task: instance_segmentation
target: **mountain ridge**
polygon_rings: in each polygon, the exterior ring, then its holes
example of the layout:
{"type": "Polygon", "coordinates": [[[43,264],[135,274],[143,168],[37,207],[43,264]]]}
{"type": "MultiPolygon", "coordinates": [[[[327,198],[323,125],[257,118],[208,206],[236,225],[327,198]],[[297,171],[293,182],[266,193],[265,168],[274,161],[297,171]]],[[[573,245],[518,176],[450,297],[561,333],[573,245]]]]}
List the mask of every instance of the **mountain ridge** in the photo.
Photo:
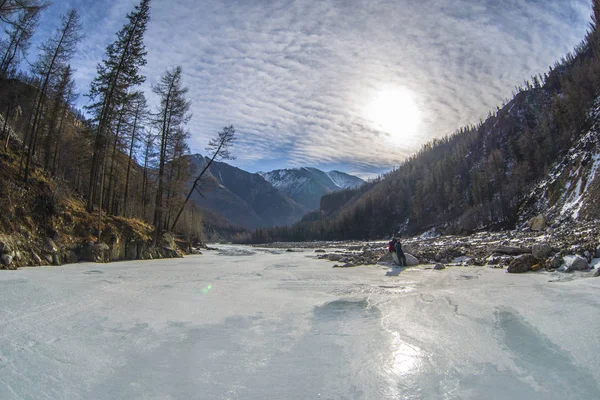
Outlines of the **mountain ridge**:
{"type": "Polygon", "coordinates": [[[275,187],[287,195],[293,200],[311,210],[319,209],[321,200],[324,195],[346,189],[354,188],[360,186],[365,183],[362,179],[343,172],[334,170],[326,172],[313,167],[302,167],[296,168],[279,169],[267,172],[258,172],[261,176],[275,187]]]}

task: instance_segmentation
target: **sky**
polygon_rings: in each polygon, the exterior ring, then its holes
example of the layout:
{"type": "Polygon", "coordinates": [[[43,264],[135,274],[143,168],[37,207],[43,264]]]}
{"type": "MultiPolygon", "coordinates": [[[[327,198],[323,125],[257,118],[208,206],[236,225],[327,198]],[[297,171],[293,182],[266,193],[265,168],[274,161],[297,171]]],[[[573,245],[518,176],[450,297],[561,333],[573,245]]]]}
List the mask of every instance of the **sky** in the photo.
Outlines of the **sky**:
{"type": "MultiPolygon", "coordinates": [[[[251,172],[306,166],[328,170],[337,169],[368,179],[393,168],[431,139],[451,134],[462,126],[475,124],[509,97],[517,84],[546,70],[584,38],[590,20],[591,0],[246,0],[151,0],[151,19],[145,38],[148,64],[143,69],[147,79],[143,87],[152,105],[157,103],[150,89],[165,70],[179,64],[183,69],[183,83],[188,86],[193,116],[189,124],[191,152],[205,153],[206,142],[225,126],[234,125],[239,138],[233,149],[238,159],[230,163],[251,172]]],[[[85,36],[72,63],[79,93],[86,93],[104,53],[137,0],[54,0],[52,6],[43,14],[35,41],[41,41],[58,26],[60,14],[75,6],[81,12],[85,36]]],[[[79,107],[88,100],[80,95],[79,107]]],[[[31,49],[30,59],[35,59],[36,49],[31,49]]]]}

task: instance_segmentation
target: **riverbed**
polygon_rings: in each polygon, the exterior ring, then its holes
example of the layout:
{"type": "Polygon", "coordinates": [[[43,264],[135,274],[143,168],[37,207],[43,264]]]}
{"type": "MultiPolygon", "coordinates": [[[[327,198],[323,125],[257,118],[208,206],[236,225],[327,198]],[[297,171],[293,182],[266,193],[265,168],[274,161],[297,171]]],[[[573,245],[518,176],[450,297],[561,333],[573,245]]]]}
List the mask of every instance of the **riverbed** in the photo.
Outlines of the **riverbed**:
{"type": "Polygon", "coordinates": [[[0,399],[483,399],[599,399],[600,387],[597,380],[600,369],[600,278],[559,280],[549,273],[510,274],[486,267],[453,267],[439,271],[426,267],[395,269],[380,265],[333,269],[331,262],[316,259],[314,249],[291,251],[236,246],[219,246],[219,250],[179,259],[98,264],[85,263],[55,267],[28,268],[0,273],[0,399]]]}

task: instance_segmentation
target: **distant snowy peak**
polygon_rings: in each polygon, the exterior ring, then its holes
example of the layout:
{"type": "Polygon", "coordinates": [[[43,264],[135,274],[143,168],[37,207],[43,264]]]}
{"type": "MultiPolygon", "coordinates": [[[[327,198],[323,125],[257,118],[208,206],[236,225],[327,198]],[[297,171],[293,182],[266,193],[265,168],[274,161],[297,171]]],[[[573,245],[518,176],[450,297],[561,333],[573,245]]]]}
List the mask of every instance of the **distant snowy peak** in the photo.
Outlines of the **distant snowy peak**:
{"type": "Polygon", "coordinates": [[[264,179],[270,183],[275,187],[283,191],[294,190],[294,188],[302,186],[309,178],[306,174],[297,173],[298,170],[288,169],[283,169],[281,170],[276,170],[268,172],[261,172],[259,173],[264,179]]]}
{"type": "Polygon", "coordinates": [[[323,195],[344,189],[358,187],[364,183],[363,179],[338,171],[325,172],[316,168],[306,167],[301,168],[276,170],[268,172],[260,172],[259,174],[272,185],[286,194],[299,203],[304,205],[310,209],[318,209],[320,205],[320,200],[323,195]]]}
{"type": "Polygon", "coordinates": [[[337,186],[343,189],[353,188],[358,187],[365,183],[362,179],[352,175],[339,171],[334,170],[326,173],[329,177],[334,183],[337,186]]]}

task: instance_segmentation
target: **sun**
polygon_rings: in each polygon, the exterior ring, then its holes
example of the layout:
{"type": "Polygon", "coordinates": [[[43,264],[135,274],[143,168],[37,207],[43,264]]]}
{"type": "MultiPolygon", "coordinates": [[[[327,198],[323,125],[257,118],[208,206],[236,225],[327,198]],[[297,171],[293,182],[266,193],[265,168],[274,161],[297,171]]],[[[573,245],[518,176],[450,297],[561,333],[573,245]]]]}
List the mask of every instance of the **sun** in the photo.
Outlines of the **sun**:
{"type": "Polygon", "coordinates": [[[379,91],[376,95],[372,97],[366,109],[366,117],[372,124],[374,128],[388,133],[390,140],[395,141],[409,138],[416,135],[421,121],[421,114],[413,95],[410,91],[404,88],[386,88],[379,91]]]}

